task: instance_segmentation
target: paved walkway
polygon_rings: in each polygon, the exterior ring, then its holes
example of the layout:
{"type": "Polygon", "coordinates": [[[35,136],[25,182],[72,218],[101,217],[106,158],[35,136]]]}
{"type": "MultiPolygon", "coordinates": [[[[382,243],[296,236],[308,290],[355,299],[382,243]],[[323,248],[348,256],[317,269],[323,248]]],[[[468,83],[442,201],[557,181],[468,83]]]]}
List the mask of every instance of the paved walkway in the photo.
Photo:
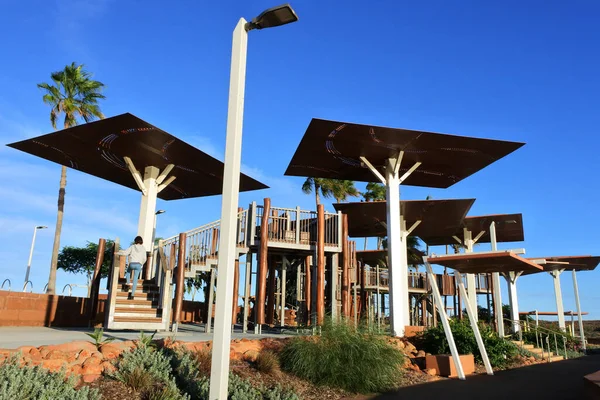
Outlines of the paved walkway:
{"type": "Polygon", "coordinates": [[[584,383],[583,376],[591,373],[600,370],[600,355],[594,355],[563,361],[536,365],[504,371],[497,372],[494,376],[480,375],[468,377],[466,381],[453,380],[446,380],[403,388],[394,393],[387,394],[375,397],[380,400],[407,398],[424,399],[480,399],[493,400],[498,399],[557,400],[584,399],[584,383]]]}
{"type": "MultiPolygon", "coordinates": [[[[92,340],[84,333],[89,332],[93,332],[93,329],[69,328],[25,327],[0,327],[0,349],[13,349],[23,346],[38,346],[54,344],[61,344],[79,340],[92,340]]],[[[155,334],[155,339],[170,337],[174,337],[174,339],[188,342],[207,341],[212,340],[213,334],[205,333],[205,326],[191,325],[181,325],[176,336],[171,332],[159,332],[155,334]]],[[[139,331],[105,331],[105,336],[110,337],[114,337],[116,341],[120,341],[137,339],[140,335],[139,331]]],[[[232,335],[232,339],[246,338],[253,339],[272,337],[286,337],[287,335],[276,333],[266,333],[263,329],[263,334],[259,336],[252,333],[243,334],[240,329],[236,329],[232,335]]],[[[154,331],[149,331],[145,334],[150,334],[154,331]]]]}

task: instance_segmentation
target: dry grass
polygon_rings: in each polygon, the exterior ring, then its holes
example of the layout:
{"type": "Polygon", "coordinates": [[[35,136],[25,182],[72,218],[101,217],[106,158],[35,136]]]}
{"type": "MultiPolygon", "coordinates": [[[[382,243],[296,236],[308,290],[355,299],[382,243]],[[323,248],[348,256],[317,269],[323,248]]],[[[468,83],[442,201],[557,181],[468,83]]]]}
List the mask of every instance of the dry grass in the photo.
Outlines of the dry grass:
{"type": "Polygon", "coordinates": [[[255,365],[257,370],[263,373],[268,374],[278,374],[280,371],[280,367],[278,357],[275,353],[269,350],[262,350],[258,355],[256,359],[255,365]]]}
{"type": "Polygon", "coordinates": [[[197,350],[194,355],[198,366],[199,375],[203,376],[210,376],[211,369],[212,355],[212,351],[208,348],[197,350]]]}
{"type": "Polygon", "coordinates": [[[152,377],[148,374],[141,368],[137,368],[132,371],[123,375],[123,383],[135,390],[137,392],[144,392],[148,390],[153,386],[153,382],[152,377]]]}

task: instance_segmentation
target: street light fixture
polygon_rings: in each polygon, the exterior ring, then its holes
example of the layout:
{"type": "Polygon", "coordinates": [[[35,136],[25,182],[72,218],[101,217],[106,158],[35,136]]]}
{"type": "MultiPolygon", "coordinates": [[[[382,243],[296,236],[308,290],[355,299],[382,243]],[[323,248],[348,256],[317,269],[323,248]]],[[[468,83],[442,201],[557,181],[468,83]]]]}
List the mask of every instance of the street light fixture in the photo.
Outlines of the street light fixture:
{"type": "Polygon", "coordinates": [[[25,278],[23,289],[23,291],[25,291],[27,284],[29,280],[30,271],[35,242],[36,236],[37,231],[41,229],[47,229],[47,226],[35,226],[34,231],[30,252],[25,278]]]}
{"type": "Polygon", "coordinates": [[[241,158],[243,116],[247,47],[248,31],[279,26],[297,21],[297,16],[288,3],[265,11],[249,23],[241,17],[233,32],[228,111],[224,166],[220,233],[218,258],[219,274],[217,282],[215,319],[209,396],[209,400],[225,400],[227,396],[232,315],[234,262],[237,255],[236,242],[241,158]]]}
{"type": "Polygon", "coordinates": [[[152,239],[151,247],[152,249],[154,248],[155,236],[156,232],[157,216],[166,212],[167,211],[160,209],[162,210],[157,210],[155,213],[153,228],[152,239]]]}

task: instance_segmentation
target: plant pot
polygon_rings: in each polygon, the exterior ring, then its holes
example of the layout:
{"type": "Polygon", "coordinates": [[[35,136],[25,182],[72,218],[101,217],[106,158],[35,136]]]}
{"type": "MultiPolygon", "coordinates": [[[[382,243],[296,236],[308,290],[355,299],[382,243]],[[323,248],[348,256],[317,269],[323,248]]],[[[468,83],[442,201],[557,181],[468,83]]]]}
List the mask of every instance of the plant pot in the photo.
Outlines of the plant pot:
{"type": "MultiPolygon", "coordinates": [[[[426,369],[435,369],[437,374],[437,375],[447,377],[457,377],[458,375],[451,355],[428,355],[426,358],[426,369]]],[[[466,355],[460,355],[459,358],[465,375],[469,375],[475,372],[474,356],[471,354],[466,355]]]]}

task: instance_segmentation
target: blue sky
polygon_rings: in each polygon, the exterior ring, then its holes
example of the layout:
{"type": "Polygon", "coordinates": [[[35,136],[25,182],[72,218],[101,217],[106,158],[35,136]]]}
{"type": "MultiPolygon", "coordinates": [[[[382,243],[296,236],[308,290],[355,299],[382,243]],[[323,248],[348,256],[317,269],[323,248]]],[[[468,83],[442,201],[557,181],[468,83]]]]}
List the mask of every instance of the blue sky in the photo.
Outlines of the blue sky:
{"type": "MultiPolygon", "coordinates": [[[[598,55],[600,3],[593,1],[430,1],[327,1],[305,0],[292,3],[301,21],[278,29],[250,32],[244,128],[243,159],[244,171],[271,186],[270,190],[241,195],[240,205],[269,196],[275,206],[313,208],[314,200],[300,191],[301,179],[282,176],[312,117],[527,142],[523,148],[447,190],[403,187],[401,195],[404,199],[477,197],[471,215],[523,212],[526,243],[502,244],[500,248],[526,247],[529,256],[597,254],[599,217],[594,210],[599,186],[593,174],[599,170],[598,105],[600,59],[598,55]]],[[[85,64],[107,87],[102,108],[107,117],[128,111],[223,160],[232,30],[241,16],[250,18],[278,2],[256,1],[197,2],[193,1],[40,0],[36,1],[3,0],[0,16],[3,61],[0,65],[0,143],[5,144],[52,131],[48,111],[35,84],[49,79],[50,73],[73,61],[85,64]]],[[[0,280],[10,278],[15,286],[23,280],[33,227],[41,223],[51,228],[38,234],[32,269],[33,288],[40,291],[47,280],[53,234],[60,166],[0,145],[0,280]]],[[[69,169],[62,245],[79,245],[105,236],[130,241],[136,232],[140,193],[69,169]]],[[[220,197],[161,202],[157,206],[168,211],[158,219],[157,235],[165,237],[219,219],[220,197]]],[[[520,310],[555,310],[552,279],[546,274],[519,279],[520,310]]],[[[600,297],[597,292],[600,271],[579,274],[582,305],[592,318],[600,319],[600,297]]],[[[565,310],[575,309],[570,273],[562,276],[565,310]]],[[[81,278],[59,272],[59,291],[66,283],[81,282],[81,278]]]]}

